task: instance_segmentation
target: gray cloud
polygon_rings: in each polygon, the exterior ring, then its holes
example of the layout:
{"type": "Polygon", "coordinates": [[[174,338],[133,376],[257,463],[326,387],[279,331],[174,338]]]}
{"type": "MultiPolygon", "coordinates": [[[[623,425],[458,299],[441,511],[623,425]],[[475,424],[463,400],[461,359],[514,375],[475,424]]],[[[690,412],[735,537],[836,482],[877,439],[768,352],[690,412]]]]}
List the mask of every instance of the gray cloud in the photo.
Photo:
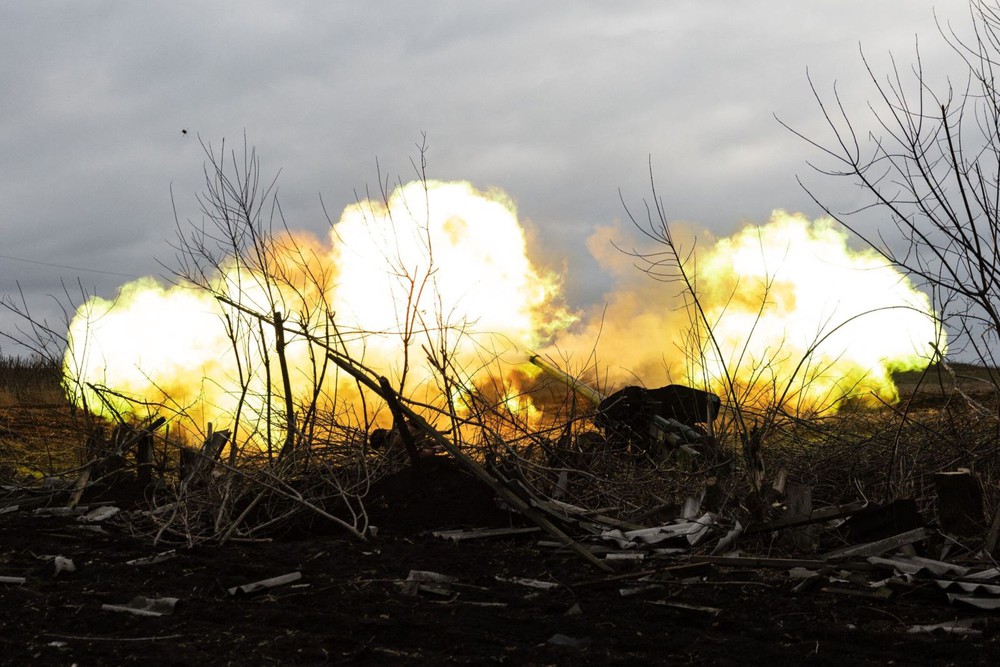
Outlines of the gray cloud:
{"type": "MultiPolygon", "coordinates": [[[[951,66],[934,24],[931,3],[908,0],[825,2],[664,3],[401,2],[259,2],[87,3],[57,2],[6,3],[0,11],[0,37],[6,56],[0,64],[0,256],[90,270],[84,271],[0,258],[0,294],[16,294],[15,280],[46,317],[59,317],[46,295],[60,292],[60,280],[76,281],[109,296],[127,275],[158,274],[173,255],[172,188],[182,219],[199,217],[194,195],[201,190],[203,156],[197,139],[237,146],[245,133],[259,151],[266,174],[281,170],[281,199],[291,227],[324,233],[320,195],[335,216],[376,178],[375,161],[390,175],[410,178],[414,146],[427,132],[430,176],[506,189],[530,223],[549,261],[568,263],[567,293],[576,306],[599,300],[607,282],[584,246],[593,229],[623,216],[618,190],[635,203],[648,194],[648,158],[669,213],[726,235],[744,219],[763,220],[776,207],[820,213],[794,182],[797,174],[807,175],[835,206],[849,206],[857,194],[839,183],[813,179],[805,162],[817,154],[777,124],[774,114],[811,135],[824,131],[806,80],[806,68],[825,92],[836,82],[860,114],[869,92],[858,55],[859,42],[886,68],[890,49],[908,63],[917,33],[927,68],[951,66]]],[[[964,8],[951,6],[943,18],[963,19],[964,8]]],[[[14,321],[0,313],[0,328],[10,329],[14,321]]]]}

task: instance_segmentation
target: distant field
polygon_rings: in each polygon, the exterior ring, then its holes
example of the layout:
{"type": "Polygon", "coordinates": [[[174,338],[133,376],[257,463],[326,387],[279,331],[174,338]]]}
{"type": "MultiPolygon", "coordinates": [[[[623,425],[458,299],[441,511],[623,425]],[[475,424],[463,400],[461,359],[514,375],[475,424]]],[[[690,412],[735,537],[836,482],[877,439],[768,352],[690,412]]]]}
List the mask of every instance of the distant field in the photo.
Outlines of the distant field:
{"type": "Polygon", "coordinates": [[[36,405],[65,405],[65,399],[61,384],[63,371],[57,362],[39,358],[26,359],[21,357],[7,356],[0,356],[0,407],[36,405]]]}
{"type": "Polygon", "coordinates": [[[78,463],[77,453],[83,440],[81,426],[72,416],[61,385],[62,375],[61,367],[53,361],[0,355],[0,481],[7,481],[13,477],[21,477],[23,472],[34,471],[35,475],[52,474],[78,463]]]}
{"type": "MultiPolygon", "coordinates": [[[[931,402],[954,395],[957,389],[961,394],[982,400],[992,399],[1000,402],[1000,369],[964,363],[951,363],[944,366],[935,364],[926,369],[893,373],[892,378],[898,389],[901,398],[916,397],[922,403],[931,402]]],[[[0,408],[68,408],[62,385],[62,369],[59,360],[37,358],[28,358],[0,354],[0,408]]]]}
{"type": "Polygon", "coordinates": [[[996,398],[997,389],[1000,385],[1000,370],[971,364],[955,363],[947,366],[933,365],[925,371],[910,371],[892,374],[901,397],[913,396],[924,399],[942,398],[953,395],[957,390],[966,395],[980,399],[996,398]]]}
{"type": "MultiPolygon", "coordinates": [[[[929,399],[945,397],[954,393],[956,388],[966,395],[985,399],[995,395],[1000,384],[1000,369],[961,363],[954,363],[945,368],[935,364],[925,371],[910,371],[894,373],[893,378],[902,398],[917,395],[922,398],[929,399]]],[[[0,407],[29,406],[48,406],[65,405],[65,400],[61,384],[61,366],[53,361],[0,355],[0,407]]]]}

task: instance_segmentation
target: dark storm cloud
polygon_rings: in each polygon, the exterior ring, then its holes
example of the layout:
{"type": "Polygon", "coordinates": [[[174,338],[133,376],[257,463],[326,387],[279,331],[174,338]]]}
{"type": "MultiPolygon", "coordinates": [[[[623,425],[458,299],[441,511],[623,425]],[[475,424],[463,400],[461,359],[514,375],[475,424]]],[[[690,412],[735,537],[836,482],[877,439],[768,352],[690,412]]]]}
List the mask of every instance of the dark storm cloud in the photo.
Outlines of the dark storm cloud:
{"type": "MultiPolygon", "coordinates": [[[[0,294],[16,293],[15,279],[42,309],[63,278],[110,296],[127,275],[159,274],[171,259],[174,230],[171,188],[182,220],[200,218],[194,196],[202,187],[200,137],[214,146],[239,146],[244,132],[259,151],[265,175],[281,170],[281,199],[290,226],[322,234],[327,226],[318,200],[321,195],[333,216],[376,179],[376,157],[384,173],[407,180],[422,132],[428,133],[429,176],[501,187],[511,195],[547,250],[547,260],[568,263],[568,295],[577,303],[600,298],[604,279],[584,247],[593,229],[623,215],[617,190],[636,201],[647,195],[649,157],[669,213],[727,234],[743,219],[763,220],[774,207],[818,212],[794,182],[813,153],[774,121],[773,114],[808,132],[823,130],[804,75],[808,66],[820,87],[829,90],[834,80],[860,105],[867,95],[857,51],[859,41],[882,63],[891,48],[907,63],[918,32],[927,66],[943,53],[928,2],[787,2],[716,3],[340,2],[4,3],[0,28],[5,57],[0,63],[0,231],[0,255],[76,268],[62,268],[0,258],[0,294]]],[[[831,183],[831,200],[850,201],[849,191],[831,183]]],[[[962,3],[952,3],[953,16],[963,17],[962,3]]],[[[0,328],[10,329],[10,317],[0,314],[0,328]]]]}

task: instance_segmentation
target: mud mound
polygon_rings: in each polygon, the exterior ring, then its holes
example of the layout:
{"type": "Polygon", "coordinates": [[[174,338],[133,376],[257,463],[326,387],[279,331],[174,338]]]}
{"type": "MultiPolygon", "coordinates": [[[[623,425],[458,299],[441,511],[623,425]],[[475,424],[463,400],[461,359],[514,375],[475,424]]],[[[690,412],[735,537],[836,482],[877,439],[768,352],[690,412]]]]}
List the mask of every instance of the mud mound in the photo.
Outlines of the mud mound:
{"type": "Polygon", "coordinates": [[[491,489],[462,468],[449,457],[439,456],[427,459],[419,466],[408,466],[398,472],[381,479],[373,485],[366,499],[366,505],[371,523],[384,533],[399,536],[410,536],[431,530],[469,528],[505,527],[513,525],[522,525],[520,517],[500,508],[491,489]]]}

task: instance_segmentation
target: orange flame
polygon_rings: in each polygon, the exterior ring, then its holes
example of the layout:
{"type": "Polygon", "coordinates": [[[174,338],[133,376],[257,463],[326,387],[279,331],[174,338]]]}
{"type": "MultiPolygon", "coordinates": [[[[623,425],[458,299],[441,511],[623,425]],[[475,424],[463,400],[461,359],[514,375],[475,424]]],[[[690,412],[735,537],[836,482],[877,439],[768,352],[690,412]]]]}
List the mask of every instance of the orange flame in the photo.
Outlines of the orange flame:
{"type": "Polygon", "coordinates": [[[330,232],[330,245],[296,234],[272,239],[250,267],[232,257],[202,286],[164,286],[147,277],[123,286],[114,301],[94,297],[80,307],[71,323],[64,365],[72,400],[96,411],[133,411],[137,401],[176,411],[196,421],[227,424],[240,409],[242,427],[250,434],[271,428],[284,407],[272,317],[276,310],[289,322],[285,352],[296,406],[316,400],[324,411],[356,410],[357,390],[323,365],[323,354],[309,338],[328,341],[420,399],[441,405],[483,380],[483,391],[517,417],[532,423],[540,417],[537,407],[520,392],[538,370],[524,365],[526,351],[554,337],[553,352],[600,362],[600,382],[656,385],[671,381],[710,388],[732,400],[821,411],[834,410],[842,399],[870,395],[894,398],[890,370],[924,365],[944,345],[928,298],[871,252],[854,252],[831,222],[776,211],[768,223],[700,247],[686,266],[705,317],[698,317],[680,286],[650,281],[607,242],[617,228],[602,229],[590,240],[591,251],[619,282],[605,305],[574,325],[575,316],[559,303],[559,280],[530,262],[525,234],[511,200],[500,192],[479,192],[467,183],[416,182],[398,187],[385,201],[362,201],[346,208],[330,232]],[[439,386],[440,371],[426,359],[429,353],[461,372],[460,386],[439,386]]]}
{"type": "Polygon", "coordinates": [[[261,323],[279,310],[290,324],[285,354],[296,399],[305,399],[320,383],[326,410],[358,396],[350,382],[339,382],[330,368],[321,382],[323,356],[301,333],[328,341],[408,391],[440,400],[439,374],[426,360],[426,350],[447,355],[447,362],[473,378],[513,352],[536,345],[554,328],[564,326],[573,316],[558,304],[558,276],[538,270],[528,259],[525,235],[511,200],[498,192],[481,193],[467,183],[415,182],[396,189],[384,202],[363,201],[347,208],[332,229],[328,249],[305,237],[277,237],[254,258],[254,269],[232,258],[201,289],[186,285],[165,287],[148,277],[123,286],[114,301],[94,297],[80,307],[71,324],[64,366],[73,400],[98,411],[131,411],[135,400],[172,407],[200,421],[228,422],[241,404],[242,415],[255,429],[283,407],[273,327],[261,323]],[[114,389],[98,396],[93,387],[114,389]],[[262,316],[246,318],[247,311],[262,316]]]}
{"type": "MultiPolygon", "coordinates": [[[[749,225],[733,236],[696,247],[692,236],[679,245],[697,250],[685,264],[704,316],[700,316],[680,283],[660,283],[623,266],[622,256],[607,252],[607,237],[622,230],[605,228],[592,238],[591,249],[620,280],[601,319],[587,317],[585,326],[560,337],[557,347],[565,354],[590,355],[596,346],[600,361],[608,364],[611,383],[637,383],[636,375],[649,383],[672,381],[710,388],[721,395],[758,407],[778,406],[821,413],[836,410],[844,399],[897,398],[890,371],[924,367],[946,344],[928,298],[873,251],[854,251],[847,246],[847,235],[826,218],[811,222],[804,216],[778,210],[764,226],[749,225]]],[[[674,229],[677,239],[690,235],[690,230],[674,229]]]]}

